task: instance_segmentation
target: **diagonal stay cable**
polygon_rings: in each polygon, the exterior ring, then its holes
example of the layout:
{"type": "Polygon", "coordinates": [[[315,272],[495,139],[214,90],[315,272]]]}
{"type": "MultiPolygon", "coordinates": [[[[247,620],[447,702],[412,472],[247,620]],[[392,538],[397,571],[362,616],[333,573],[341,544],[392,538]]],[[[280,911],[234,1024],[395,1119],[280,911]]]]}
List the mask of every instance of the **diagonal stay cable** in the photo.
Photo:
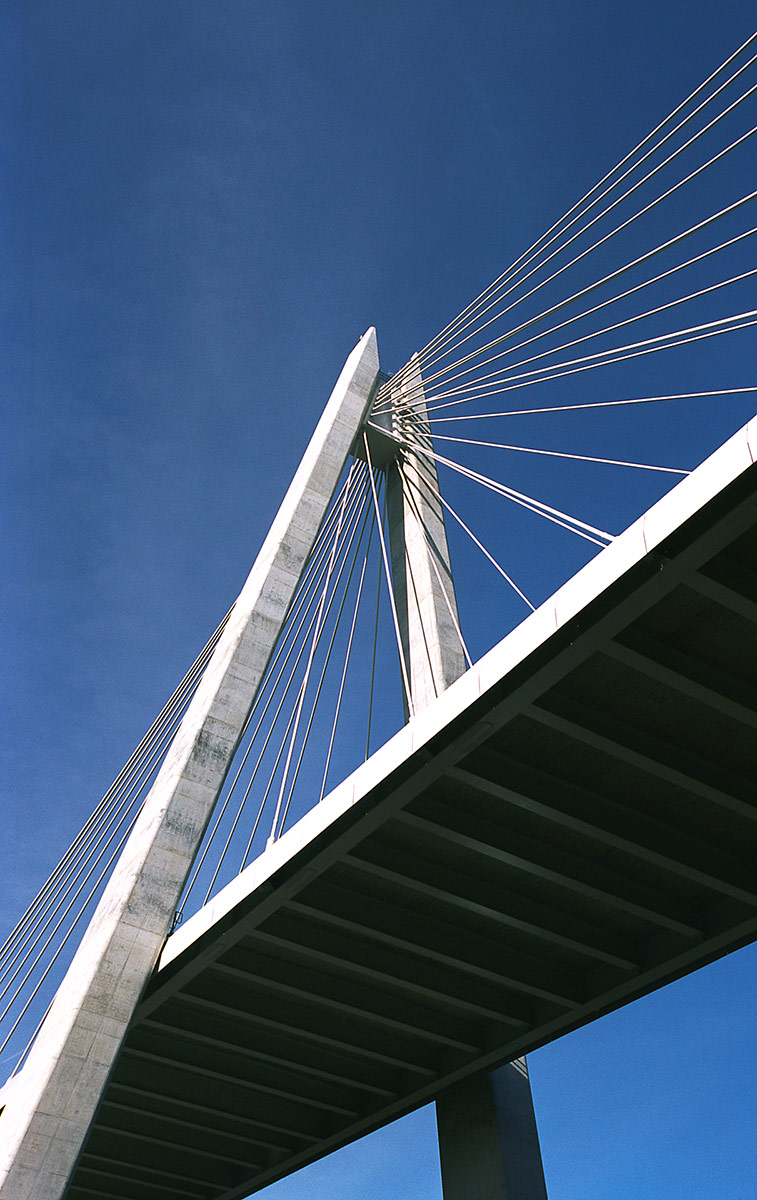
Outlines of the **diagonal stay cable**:
{"type": "MultiPolygon", "coordinates": [[[[677,191],[682,187],[743,143],[757,132],[757,125],[753,127],[665,191],[632,216],[624,221],[521,296],[495,316],[489,324],[505,315],[584,258],[677,191]]],[[[453,370],[483,353],[487,347],[483,347],[469,355],[446,366],[440,371],[425,378],[426,387],[434,380],[444,378],[453,370]]],[[[378,403],[375,408],[376,414],[385,410],[378,403]]],[[[757,90],[756,83],[750,91],[757,90]]],[[[746,202],[746,197],[737,203],[746,202]]],[[[411,385],[409,392],[414,391],[411,385]]]]}
{"type": "MultiPolygon", "coordinates": [[[[269,838],[269,844],[275,840],[275,833],[286,787],[287,778],[292,756],[308,682],[322,625],[324,607],[326,599],[326,587],[324,587],[305,671],[305,677],[299,693],[294,725],[287,752],[280,787],[269,838]]],[[[343,518],[343,511],[340,515],[329,568],[328,578],[333,570],[334,562],[339,535],[343,518]]]]}
{"type": "MultiPolygon", "coordinates": [[[[568,231],[559,229],[574,213],[580,214],[583,205],[619,170],[632,160],[636,154],[647,146],[662,129],[700,95],[719,74],[733,63],[757,38],[757,33],[753,33],[670,113],[587,192],[499,276],[428,343],[419,353],[421,362],[425,362],[430,352],[435,351],[440,341],[455,331],[459,324],[490,298],[491,294],[507,282],[524,261],[531,261],[530,256],[547,248],[540,245],[553,234],[557,237],[568,231]]],[[[409,362],[392,378],[395,382],[399,381],[410,367],[409,362]]]]}
{"type": "MultiPolygon", "coordinates": [[[[426,369],[453,353],[455,349],[477,336],[503,316],[594,250],[605,243],[703,171],[717,162],[732,150],[739,146],[757,131],[757,127],[753,127],[674,185],[579,254],[485,322],[459,342],[451,349],[431,360],[422,359],[421,364],[426,369]]],[[[757,91],[757,82],[694,135],[632,186],[551,254],[499,296],[497,303],[515,291],[583,235],[706,133],[757,91]]],[[[459,364],[453,363],[443,369],[444,373],[459,364]]]]}
{"type": "MultiPolygon", "coordinates": [[[[276,725],[279,715],[293,685],[295,675],[308,643],[308,639],[316,621],[318,609],[311,616],[304,638],[301,643],[269,728],[256,762],[249,782],[237,809],[235,817],[205,895],[203,903],[207,903],[231,843],[259,768],[276,725]]],[[[254,732],[250,740],[241,765],[237,772],[227,796],[226,803],[230,800],[241,774],[242,769],[253,746],[276,694],[276,688],[292,652],[297,644],[296,639],[292,639],[290,650],[285,661],[282,665],[276,684],[271,690],[254,732]]],[[[356,506],[352,507],[355,496],[350,499],[346,506],[348,513],[348,526],[359,519],[361,507],[358,491],[356,506]]],[[[325,564],[318,581],[317,588],[307,609],[306,615],[317,600],[322,579],[328,582],[329,574],[328,564],[325,564]]],[[[328,542],[337,544],[337,520],[332,527],[332,535],[328,542]]],[[[204,850],[203,861],[210,848],[210,841],[204,850]]],[[[331,549],[329,544],[328,555],[331,558],[331,549]]]]}
{"type": "MultiPolygon", "coordinates": [[[[380,608],[382,573],[380,565],[377,571],[377,580],[374,625],[372,645],[371,670],[366,728],[365,762],[370,757],[370,745],[372,725],[373,701],[374,694],[376,661],[380,608]]],[[[385,518],[386,495],[384,495],[384,516],[385,518]]]]}
{"type": "Polygon", "coordinates": [[[118,775],[61,859],[42,888],[9,935],[4,944],[0,956],[0,963],[17,950],[19,940],[26,941],[30,926],[34,928],[56,891],[69,876],[72,867],[83,854],[129,780],[164,729],[166,721],[171,719],[177,708],[186,702],[188,690],[196,684],[195,676],[221,635],[230,614],[230,609],[137,746],[118,775]]]}
{"type": "Polygon", "coordinates": [[[514,409],[498,412],[463,414],[441,417],[429,418],[435,424],[465,421],[485,420],[530,415],[541,415],[545,413],[556,412],[576,411],[589,409],[664,402],[676,400],[747,394],[757,392],[757,386],[749,386],[742,388],[732,388],[662,395],[566,404],[522,409],[514,409]]]}
{"type": "MultiPolygon", "coordinates": [[[[120,776],[121,786],[110,802],[111,813],[105,826],[91,836],[88,856],[73,870],[85,847],[81,846],[76,857],[69,861],[68,868],[57,889],[39,910],[24,935],[17,940],[3,967],[2,978],[6,978],[19,957],[24,954],[0,996],[4,995],[41,940],[56,915],[94,857],[94,866],[99,862],[123,819],[119,814],[132,805],[166,749],[181,720],[184,711],[201,678],[202,671],[217,638],[213,636],[151,728],[152,738],[142,740],[143,751],[138,761],[133,754],[128,789],[122,772],[120,776]],[[170,715],[171,723],[165,724],[170,715]]],[[[60,926],[60,920],[24,978],[25,983],[50,944],[51,938],[60,926]]],[[[90,878],[94,867],[91,867],[85,878],[90,878]]],[[[70,912],[70,903],[63,918],[70,912]]]]}
{"type": "Polygon", "coordinates": [[[615,536],[556,508],[489,478],[483,474],[434,452],[434,456],[436,460],[456,472],[508,499],[585,538],[602,546],[607,542],[613,541],[615,536]]]}
{"type": "MultiPolygon", "coordinates": [[[[422,619],[420,600],[418,594],[412,563],[405,540],[404,551],[404,559],[406,572],[409,577],[413,600],[418,617],[425,654],[429,669],[429,673],[435,697],[438,697],[437,682],[425,625],[422,619]]],[[[411,661],[410,667],[411,681],[413,676],[413,665],[411,661]]],[[[409,607],[409,594],[408,596],[408,609],[409,607]]]]}
{"type": "MultiPolygon", "coordinates": [[[[297,639],[317,599],[318,590],[327,570],[327,557],[338,509],[343,497],[349,493],[348,480],[340,490],[333,507],[318,536],[302,579],[293,599],[292,609],[287,618],[287,624],[280,637],[275,656],[267,669],[250,712],[243,727],[241,738],[244,738],[265,697],[265,702],[235,775],[217,815],[212,829],[194,867],[192,875],[183,895],[178,912],[183,911],[206,859],[240,776],[262,724],[273,701],[279,684],[297,644],[297,639]],[[283,662],[277,667],[283,655],[283,662]]],[[[355,492],[348,501],[349,521],[359,504],[359,496],[355,492]]],[[[291,677],[284,690],[285,697],[291,682],[291,677]]],[[[232,834],[240,815],[241,810],[235,819],[232,834]]],[[[299,655],[292,670],[295,671],[299,661],[299,655]]]]}
{"type": "Polygon", "coordinates": [[[17,1057],[16,1063],[9,1078],[11,1078],[17,1074],[24,1062],[43,1024],[46,1019],[52,1005],[52,1001],[48,1005],[43,1015],[40,1019],[30,1038],[28,1040],[24,1049],[17,1057]]]}
{"type": "Polygon", "coordinates": [[[495,290],[508,281],[517,268],[532,261],[536,253],[542,253],[559,237],[564,235],[575,222],[636,169],[728,86],[753,64],[757,56],[753,56],[723,83],[704,101],[662,139],[598,196],[582,211],[582,206],[606,183],[641,150],[679,113],[709,85],[711,81],[757,39],[755,32],[686,98],[579,200],[524,252],[456,318],[418,353],[422,365],[427,361],[429,351],[438,349],[438,343],[462,318],[468,315],[495,290]],[[560,225],[575,213],[574,219],[561,230],[560,225]]]}
{"type": "Polygon", "coordinates": [[[457,522],[477,547],[485,556],[510,586],[532,611],[535,611],[535,607],[506,571],[477,537],[444,496],[439,488],[436,494],[444,507],[457,522]]]}
{"type": "MultiPolygon", "coordinates": [[[[409,577],[411,591],[420,629],[429,670],[429,674],[435,697],[438,697],[437,679],[426,629],[422,616],[422,609],[411,558],[407,546],[407,537],[403,537],[403,544],[406,581],[409,577]]],[[[423,450],[430,441],[430,435],[422,428],[425,424],[425,404],[423,410],[415,409],[405,414],[401,421],[402,426],[415,422],[416,426],[416,439],[414,449],[420,463],[423,459],[423,450]]],[[[397,458],[395,468],[399,475],[403,504],[410,503],[408,459],[397,458]]],[[[425,525],[414,504],[413,511],[419,526],[425,535],[425,525]]],[[[410,606],[410,596],[406,589],[406,602],[409,610],[410,606]]]]}
{"type": "MultiPolygon", "coordinates": [[[[488,386],[488,380],[495,383],[506,382],[513,370],[627,327],[633,324],[668,311],[690,301],[700,299],[722,288],[757,275],[757,268],[754,268],[649,309],[632,315],[622,320],[589,332],[578,337],[551,347],[527,358],[517,360],[513,363],[448,390],[434,394],[435,401],[469,390],[471,386],[488,386]]],[[[531,343],[542,335],[516,344],[488,361],[502,358],[531,343]]],[[[589,312],[593,312],[615,300],[611,300],[589,312]]],[[[562,326],[558,325],[545,333],[553,332],[562,326]]],[[[729,317],[722,320],[733,319],[729,317]]]]}
{"type": "MultiPolygon", "coordinates": [[[[757,226],[748,230],[661,273],[543,330],[497,354],[481,361],[447,379],[445,387],[455,379],[464,377],[568,325],[592,315],[598,311],[666,279],[683,270],[757,233],[757,226]]],[[[523,332],[542,319],[557,312],[594,291],[709,225],[757,198],[757,189],[710,217],[605,276],[604,278],[582,289],[533,318],[516,327],[481,348],[481,352],[498,346],[523,332]]],[[[749,271],[714,284],[645,313],[627,318],[629,323],[710,292],[752,276],[756,271],[749,271]]],[[[469,383],[480,382],[497,374],[493,372],[469,383]]],[[[598,336],[608,330],[600,330],[586,335],[586,337],[598,336]]]]}
{"type": "Polygon", "coordinates": [[[165,752],[180,723],[179,717],[155,749],[152,757],[144,766],[141,777],[136,781],[126,803],[121,806],[119,819],[108,832],[108,836],[96,856],[90,856],[85,865],[89,867],[85,874],[83,868],[74,878],[32,943],[26,947],[26,952],[16,965],[0,995],[4,997],[27,963],[69,894],[75,892],[33,959],[0,1016],[0,1022],[3,1021],[49,949],[59,931],[70,915],[84,886],[92,876],[137,800],[142,793],[160,759],[165,752]]]}
{"type": "Polygon", "coordinates": [[[60,943],[36,985],[28,997],[24,1006],[0,1046],[0,1054],[6,1048],[32,1004],[35,998],[55,963],[68,941],[90,902],[110,870],[139,816],[139,810],[134,813],[130,822],[108,861],[81,906],[74,922],[65,937],[60,943]]]}
{"type": "Polygon", "coordinates": [[[458,437],[436,433],[435,439],[464,444],[551,457],[561,458],[598,464],[610,465],[686,476],[691,473],[689,470],[645,463],[565,452],[525,446],[458,437]]]}
{"type": "MultiPolygon", "coordinates": [[[[250,850],[259,819],[265,807],[276,777],[282,757],[287,746],[299,706],[299,700],[303,693],[303,684],[301,680],[298,690],[298,702],[292,710],[283,734],[279,748],[264,791],[257,819],[242,860],[243,868],[250,850]]],[[[338,591],[341,576],[348,560],[354,534],[354,528],[344,553],[339,570],[333,583],[324,619],[327,618],[338,591]]],[[[259,755],[245,793],[243,804],[251,789],[255,776],[264,756],[269,742],[273,734],[282,705],[280,705],[259,755]]],[[[313,644],[315,619],[309,628],[307,637],[301,649],[301,654],[313,644]]],[[[277,818],[272,824],[267,844],[271,845],[277,822],[277,818]]]]}
{"type": "MultiPolygon", "coordinates": [[[[258,809],[257,815],[244,852],[239,870],[244,870],[260,821],[262,817],[286,742],[294,717],[294,708],[282,738],[280,749],[271,772],[258,809]]],[[[283,696],[252,772],[240,808],[240,812],[246,802],[274,731],[283,705],[283,696]]],[[[299,659],[304,652],[313,626],[312,622],[300,651],[299,659]]],[[[329,603],[330,607],[336,594],[339,580],[336,580],[329,603]]],[[[340,571],[340,576],[349,555],[345,553],[340,571]]],[[[363,479],[367,491],[367,474],[363,479]]],[[[350,537],[350,546],[354,535],[354,529],[350,537]]]]}
{"type": "MultiPolygon", "coordinates": [[[[305,650],[317,616],[317,610],[311,618],[277,707],[264,740],[242,798],[238,805],[236,814],[206,893],[203,903],[207,903],[231,843],[270,741],[277,726],[279,716],[293,686],[296,672],[305,650]]],[[[276,766],[263,796],[240,870],[244,868],[247,853],[251,845],[268,798],[269,790],[276,768],[276,766]]],[[[269,707],[276,693],[273,689],[271,694],[251,739],[245,755],[245,761],[253,746],[257,746],[256,739],[269,707]]],[[[232,784],[227,800],[231,798],[241,773],[241,766],[232,784]]],[[[359,504],[355,511],[357,520],[361,510],[359,504]]],[[[328,571],[324,569],[323,577],[327,577],[328,571]]],[[[292,649],[297,644],[293,640],[292,649]]]]}
{"type": "MultiPolygon", "coordinates": [[[[428,557],[444,599],[451,620],[458,636],[468,667],[473,665],[455,608],[451,601],[436,560],[437,553],[419,509],[419,502],[423,499],[418,485],[406,471],[405,473],[408,502],[413,509],[417,521],[423,533],[428,552],[428,557]]],[[[428,478],[424,481],[436,500],[442,501],[440,489],[434,486],[432,479],[428,478]]],[[[406,453],[403,448],[402,455],[406,453]]]]}
{"type": "Polygon", "coordinates": [[[320,675],[312,701],[310,713],[302,739],[298,757],[294,770],[279,825],[279,836],[284,832],[287,817],[314,720],[316,711],[331,658],[354,569],[358,560],[360,544],[371,509],[367,504],[363,523],[343,590],[342,598],[337,612],[330,640],[324,658],[320,675]]]}
{"type": "MultiPolygon", "coordinates": [[[[121,806],[122,811],[119,820],[114,823],[98,854],[89,859],[86,874],[81,870],[66,892],[67,896],[76,884],[76,890],[18,985],[0,1016],[0,1023],[5,1018],[34,974],[64,924],[71,915],[83,890],[107,852],[110,845],[131,813],[133,823],[143,806],[137,802],[144,792],[157,766],[181,723],[182,713],[178,713],[173,724],[164,731],[163,740],[155,745],[151,758],[144,763],[140,776],[133,783],[128,803],[121,806]]],[[[4,996],[23,968],[62,904],[64,896],[17,967],[0,996],[4,996]]],[[[81,916],[80,909],[71,927],[62,940],[64,945],[81,916]]],[[[102,873],[98,882],[104,879],[102,873]]]]}
{"type": "MultiPolygon", "coordinates": [[[[510,384],[470,395],[435,406],[435,411],[480,399],[487,399],[494,395],[551,381],[574,374],[649,354],[676,348],[680,346],[748,328],[757,324],[756,320],[739,320],[750,314],[742,313],[721,321],[738,320],[737,324],[718,328],[694,327],[705,330],[688,337],[679,337],[686,329],[664,336],[676,339],[655,346],[649,343],[662,339],[649,339],[642,343],[633,344],[642,347],[625,354],[618,353],[627,347],[618,347],[614,351],[595,354],[582,359],[570,360],[566,363],[554,364],[550,367],[526,373],[521,377],[512,375],[510,384]],[[591,362],[592,358],[601,358],[601,361],[591,362]],[[557,370],[568,365],[568,370],[557,370]],[[551,374],[544,374],[547,370],[555,372],[551,374]],[[579,366],[570,366],[577,362],[579,366]]],[[[708,324],[721,324],[717,322],[708,324]]]]}
{"type": "Polygon", "coordinates": [[[374,475],[367,435],[364,431],[363,441],[369,468],[369,475],[381,546],[382,557],[400,660],[400,664],[409,712],[411,716],[415,716],[415,711],[410,686],[408,667],[405,658],[394,596],[382,522],[379,510],[374,475]]]}
{"type": "Polygon", "coordinates": [[[327,752],[319,797],[319,803],[324,799],[328,775],[340,712],[347,674],[351,657],[351,653],[369,557],[370,548],[375,524],[375,514],[371,511],[371,523],[367,545],[363,557],[363,561],[348,639],[340,682],[327,752]]]}

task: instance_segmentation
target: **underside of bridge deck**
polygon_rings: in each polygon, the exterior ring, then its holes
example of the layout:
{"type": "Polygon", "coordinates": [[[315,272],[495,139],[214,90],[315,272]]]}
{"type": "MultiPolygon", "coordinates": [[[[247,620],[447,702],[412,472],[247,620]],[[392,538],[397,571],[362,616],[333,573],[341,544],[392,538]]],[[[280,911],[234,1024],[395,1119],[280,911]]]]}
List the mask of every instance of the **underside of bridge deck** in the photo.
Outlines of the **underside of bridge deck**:
{"type": "Polygon", "coordinates": [[[131,1200],[239,1198],[424,1102],[473,1073],[515,1058],[750,941],[757,935],[757,808],[755,804],[757,616],[757,467],[746,467],[686,511],[650,551],[629,553],[626,565],[606,579],[596,559],[585,593],[566,620],[550,601],[433,706],[422,729],[409,726],[203,911],[173,935],[131,1029],[69,1191],[70,1200],[131,1200]]]}

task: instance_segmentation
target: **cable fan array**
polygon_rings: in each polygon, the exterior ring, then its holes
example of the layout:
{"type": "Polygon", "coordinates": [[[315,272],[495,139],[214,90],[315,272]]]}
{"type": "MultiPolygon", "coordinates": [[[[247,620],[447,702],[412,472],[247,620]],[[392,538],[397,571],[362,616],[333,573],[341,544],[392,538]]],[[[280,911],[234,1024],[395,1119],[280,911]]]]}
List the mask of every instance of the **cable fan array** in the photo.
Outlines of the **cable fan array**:
{"type": "MultiPolygon", "coordinates": [[[[429,497],[421,495],[412,465],[420,455],[436,467],[423,476],[445,518],[459,596],[451,594],[431,551],[430,559],[469,665],[655,498],[748,415],[756,387],[745,380],[748,329],[754,327],[755,209],[753,136],[757,130],[756,33],[378,391],[368,427],[397,441],[396,468],[416,517],[429,497]],[[644,428],[629,422],[644,413],[644,428]]],[[[356,457],[348,462],[298,586],[177,911],[176,921],[202,905],[403,724],[402,695],[412,704],[387,547],[383,470],[374,468],[369,437],[356,457]]],[[[93,910],[224,627],[225,618],[0,951],[1,1055],[16,1070],[73,953],[74,936],[93,910]]]]}
{"type": "MultiPolygon", "coordinates": [[[[605,545],[614,535],[555,502],[549,503],[512,484],[524,472],[514,459],[547,460],[553,468],[543,485],[552,492],[563,477],[554,470],[572,464],[631,469],[659,477],[633,512],[619,513],[617,531],[661,492],[661,476],[684,476],[687,468],[611,451],[576,450],[576,417],[612,410],[613,423],[603,422],[608,438],[642,446],[642,438],[618,423],[622,414],[662,407],[670,401],[701,401],[692,418],[729,433],[757,387],[731,378],[738,359],[728,338],[729,356],[713,353],[713,340],[753,328],[757,321],[754,299],[756,190],[743,187],[745,180],[757,183],[753,141],[757,111],[757,35],[753,35],[524,253],[381,388],[371,417],[376,428],[389,418],[406,452],[432,453],[444,482],[440,499],[448,515],[531,608],[561,580],[554,573],[547,587],[520,585],[457,509],[455,480],[477,485],[594,545],[605,545]],[[674,391],[659,386],[671,373],[657,357],[673,350],[677,379],[691,378],[693,386],[674,391]],[[570,445],[537,443],[551,428],[570,445]],[[496,407],[491,400],[507,394],[512,403],[496,407]],[[533,440],[521,436],[525,426],[536,431],[533,440]],[[702,387],[719,370],[721,379],[702,387]]],[[[669,414],[657,420],[674,455],[687,445],[682,419],[669,414]]],[[[467,489],[467,505],[478,513],[480,489],[467,489]]],[[[603,476],[603,500],[617,488],[603,476]]],[[[662,444],[645,425],[644,439],[662,444]]],[[[505,521],[490,522],[497,537],[505,521]]]]}
{"type": "MultiPolygon", "coordinates": [[[[324,520],[242,732],[239,746],[174,920],[202,904],[327,792],[330,781],[341,779],[402,724],[397,660],[378,653],[387,636],[398,638],[398,628],[388,600],[387,559],[371,554],[377,525],[385,520],[381,508],[383,476],[358,459],[351,459],[324,520]],[[375,703],[377,695],[396,695],[396,704],[375,703]]],[[[0,951],[0,998],[2,1005],[3,1037],[0,1054],[17,1071],[46,1013],[46,1004],[60,982],[75,950],[75,934],[93,913],[114,864],[135,823],[159,767],[228,620],[227,615],[0,951]]]]}
{"type": "Polygon", "coordinates": [[[209,832],[199,854],[180,905],[180,914],[207,902],[213,892],[248,865],[250,859],[325,795],[330,782],[338,782],[402,723],[396,659],[377,653],[387,636],[399,639],[388,581],[386,556],[372,553],[384,538],[381,504],[382,476],[364,461],[354,458],[346,469],[346,477],[329,510],[292,603],[290,611],[244,727],[241,742],[209,832]],[[392,707],[382,697],[395,694],[397,701],[392,707]]]}
{"type": "Polygon", "coordinates": [[[3,1030],[0,1055],[4,1053],[19,1031],[28,1028],[28,1017],[39,1013],[38,995],[50,981],[43,994],[47,996],[62,975],[74,951],[73,936],[82,926],[82,919],[92,913],[113,866],[134,825],[164,755],[195,692],[228,619],[228,612],[163,708],[44,885],[0,949],[0,1026],[3,1030]]]}

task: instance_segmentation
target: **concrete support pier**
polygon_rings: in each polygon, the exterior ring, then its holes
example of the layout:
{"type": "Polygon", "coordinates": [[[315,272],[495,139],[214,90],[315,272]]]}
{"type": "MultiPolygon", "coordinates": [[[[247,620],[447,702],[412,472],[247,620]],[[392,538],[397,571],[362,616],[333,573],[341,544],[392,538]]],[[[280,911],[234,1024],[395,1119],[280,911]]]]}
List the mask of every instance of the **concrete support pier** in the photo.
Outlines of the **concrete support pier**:
{"type": "MultiPolygon", "coordinates": [[[[399,443],[395,461],[387,465],[387,498],[394,593],[414,712],[420,712],[465,671],[465,661],[442,505],[420,365],[413,359],[392,397],[391,435],[399,443]]],[[[544,1176],[525,1058],[471,1080],[437,1099],[436,1106],[444,1200],[547,1200],[544,1176]]]]}
{"type": "Polygon", "coordinates": [[[443,1190],[445,1200],[546,1200],[546,1191],[537,1131],[525,1057],[497,1070],[468,1081],[437,1099],[436,1105],[443,1190]]]}
{"type": "Polygon", "coordinates": [[[0,1196],[5,1200],[62,1200],[135,1008],[163,946],[188,875],[303,568],[336,487],[349,452],[371,402],[379,367],[375,330],[369,329],[349,356],[285,498],[240,595],[86,933],[23,1067],[3,1090],[0,1120],[0,1196]]]}

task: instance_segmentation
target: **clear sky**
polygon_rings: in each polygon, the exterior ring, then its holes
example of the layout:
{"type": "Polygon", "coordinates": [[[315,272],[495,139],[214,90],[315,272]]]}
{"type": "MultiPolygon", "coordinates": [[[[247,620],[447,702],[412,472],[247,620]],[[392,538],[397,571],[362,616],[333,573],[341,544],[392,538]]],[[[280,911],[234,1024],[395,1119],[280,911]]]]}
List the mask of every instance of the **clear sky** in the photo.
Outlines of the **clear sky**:
{"type": "MultiPolygon", "coordinates": [[[[638,0],[632,5],[596,0],[350,0],[66,0],[27,0],[0,17],[10,76],[2,109],[4,317],[8,350],[2,370],[3,572],[3,893],[0,910],[3,933],[35,892],[236,595],[346,354],[368,325],[376,325],[385,370],[401,366],[753,31],[755,6],[745,0],[638,0]]],[[[551,1200],[750,1200],[757,1192],[754,1143],[757,956],[752,948],[531,1055],[530,1066],[551,1200]]],[[[271,1189],[272,1198],[430,1200],[441,1195],[431,1110],[425,1110],[271,1189]]],[[[667,429],[682,452],[712,449],[751,414],[745,405],[698,411],[693,433],[667,429]]],[[[737,348],[729,361],[743,383],[746,379],[747,356],[737,348]]],[[[540,562],[531,564],[537,594],[551,586],[540,562]]]]}

